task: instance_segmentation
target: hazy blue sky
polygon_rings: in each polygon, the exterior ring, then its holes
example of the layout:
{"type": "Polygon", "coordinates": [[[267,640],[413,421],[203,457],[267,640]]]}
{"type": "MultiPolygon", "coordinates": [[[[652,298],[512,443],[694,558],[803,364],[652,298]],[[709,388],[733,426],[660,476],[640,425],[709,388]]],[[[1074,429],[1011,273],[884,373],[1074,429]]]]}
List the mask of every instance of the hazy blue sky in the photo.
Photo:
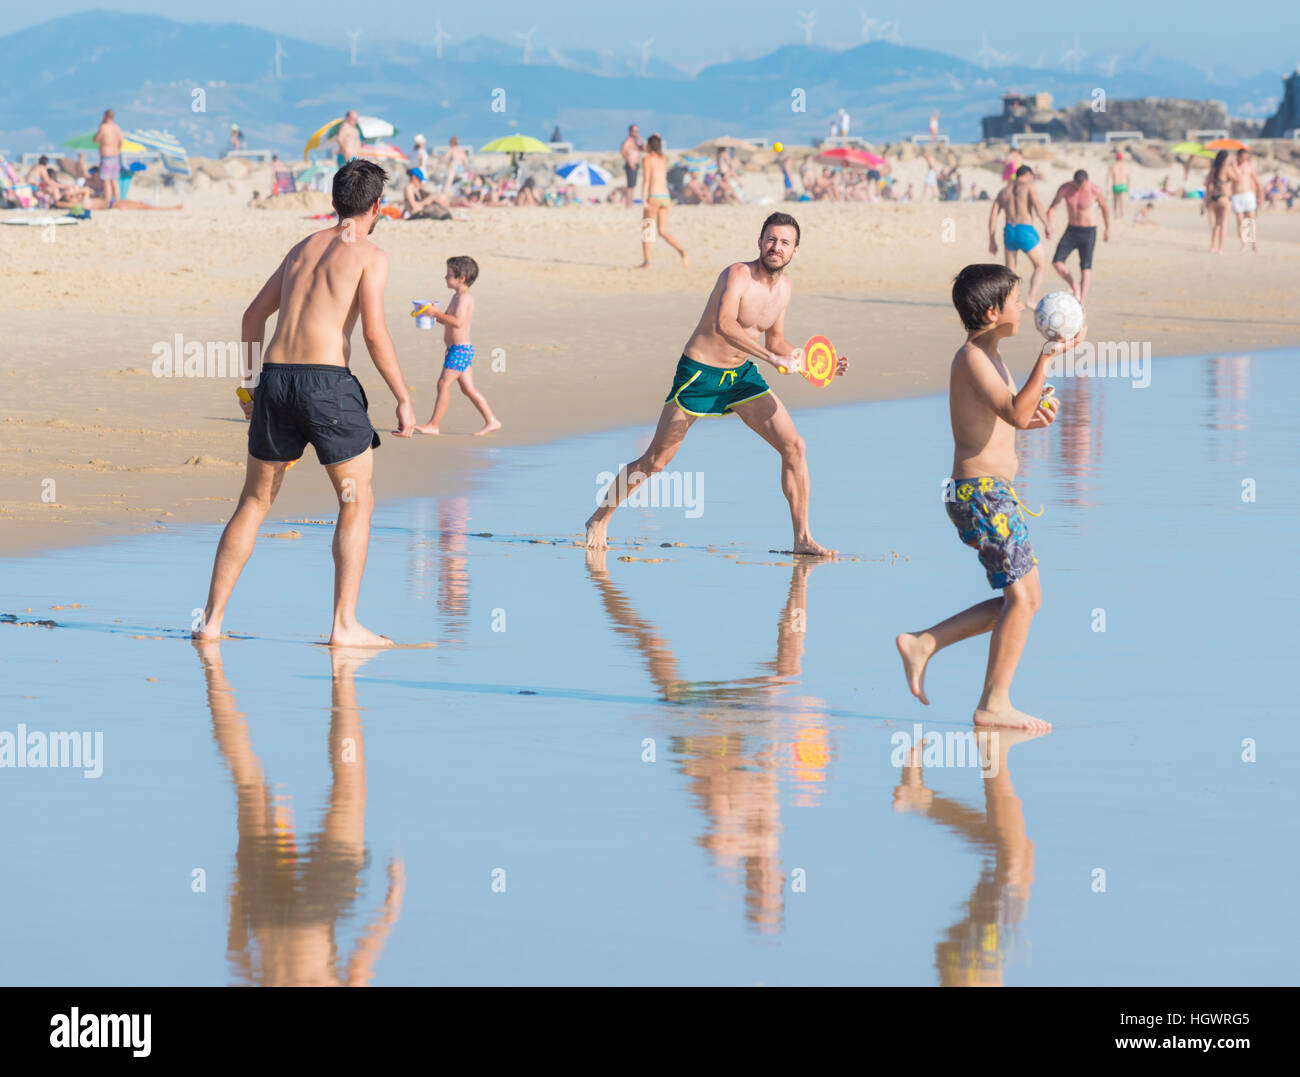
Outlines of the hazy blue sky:
{"type": "Polygon", "coordinates": [[[829,4],[819,0],[724,0],[710,4],[694,0],[654,0],[650,4],[570,2],[551,5],[532,0],[493,0],[485,5],[389,0],[222,0],[218,3],[189,0],[109,0],[95,4],[66,0],[48,0],[19,7],[15,0],[5,0],[0,30],[6,32],[56,16],[96,8],[157,14],[185,21],[240,22],[315,40],[345,44],[345,29],[361,29],[365,38],[431,39],[436,16],[451,37],[446,46],[481,33],[512,41],[512,32],[537,27],[534,45],[632,52],[631,42],[654,37],[653,54],[693,65],[731,55],[759,55],[779,45],[803,40],[799,11],[815,10],[814,44],[849,44],[862,41],[861,9],[876,20],[895,20],[903,43],[973,57],[981,48],[981,32],[988,31],[990,44],[1021,63],[1050,62],[1072,45],[1075,29],[1065,30],[1065,13],[1074,13],[1081,49],[1114,56],[1140,47],[1183,58],[1205,68],[1222,63],[1244,75],[1275,69],[1278,75],[1300,63],[1300,35],[1296,34],[1295,4],[1287,0],[1261,0],[1239,18],[1232,7],[1212,0],[1182,0],[1176,5],[1134,3],[1130,0],[1094,0],[1090,3],[1044,2],[1017,7],[1029,14],[1013,34],[1006,29],[1008,7],[968,2],[829,4]],[[402,25],[418,17],[416,31],[402,25]]]}

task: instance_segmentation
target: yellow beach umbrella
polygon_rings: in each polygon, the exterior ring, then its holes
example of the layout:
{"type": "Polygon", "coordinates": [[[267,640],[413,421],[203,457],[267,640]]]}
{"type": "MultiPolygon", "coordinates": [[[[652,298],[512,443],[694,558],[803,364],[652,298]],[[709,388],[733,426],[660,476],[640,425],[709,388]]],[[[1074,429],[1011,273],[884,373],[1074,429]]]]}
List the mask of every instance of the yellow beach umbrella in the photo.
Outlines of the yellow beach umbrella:
{"type": "Polygon", "coordinates": [[[483,146],[479,147],[478,152],[498,152],[515,154],[522,153],[552,153],[551,147],[537,139],[524,135],[509,135],[495,140],[483,146]]]}

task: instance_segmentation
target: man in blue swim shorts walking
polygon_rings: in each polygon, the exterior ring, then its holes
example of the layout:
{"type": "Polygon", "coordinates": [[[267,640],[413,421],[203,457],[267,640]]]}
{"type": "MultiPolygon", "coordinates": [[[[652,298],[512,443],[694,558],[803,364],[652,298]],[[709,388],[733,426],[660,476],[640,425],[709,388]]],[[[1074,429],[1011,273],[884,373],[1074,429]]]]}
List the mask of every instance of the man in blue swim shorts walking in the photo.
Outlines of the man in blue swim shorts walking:
{"type": "Polygon", "coordinates": [[[996,233],[998,212],[1004,213],[1003,244],[1005,251],[1005,265],[1014,271],[1017,264],[1017,252],[1024,252],[1032,265],[1032,274],[1025,302],[1030,308],[1036,305],[1045,265],[1039,234],[1033,223],[1034,213],[1042,221],[1045,237],[1050,239],[1052,234],[1050,224],[1045,216],[1042,204],[1033,185],[1035,178],[1032,168],[1025,163],[1016,170],[1013,180],[1004,187],[993,202],[989,220],[989,252],[995,256],[998,252],[996,233]]]}

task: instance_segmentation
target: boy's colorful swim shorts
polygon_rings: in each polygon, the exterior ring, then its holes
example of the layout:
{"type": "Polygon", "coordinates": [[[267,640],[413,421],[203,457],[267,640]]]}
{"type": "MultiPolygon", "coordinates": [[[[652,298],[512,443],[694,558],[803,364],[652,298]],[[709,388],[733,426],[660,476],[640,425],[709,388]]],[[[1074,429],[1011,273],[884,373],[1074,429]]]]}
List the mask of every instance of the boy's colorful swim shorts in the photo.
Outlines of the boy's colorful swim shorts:
{"type": "Polygon", "coordinates": [[[724,415],[737,405],[762,396],[771,391],[752,360],[736,368],[722,368],[700,363],[683,355],[678,363],[673,384],[665,403],[672,403],[689,415],[724,415]]]}
{"type": "Polygon", "coordinates": [[[472,344],[455,344],[448,346],[443,367],[451,370],[461,372],[469,368],[474,357],[474,349],[472,344]]]}
{"type": "Polygon", "coordinates": [[[1021,512],[1022,506],[1010,482],[996,477],[954,479],[944,502],[947,513],[957,529],[962,542],[976,549],[992,589],[1004,588],[1029,573],[1037,563],[1021,512]]]}

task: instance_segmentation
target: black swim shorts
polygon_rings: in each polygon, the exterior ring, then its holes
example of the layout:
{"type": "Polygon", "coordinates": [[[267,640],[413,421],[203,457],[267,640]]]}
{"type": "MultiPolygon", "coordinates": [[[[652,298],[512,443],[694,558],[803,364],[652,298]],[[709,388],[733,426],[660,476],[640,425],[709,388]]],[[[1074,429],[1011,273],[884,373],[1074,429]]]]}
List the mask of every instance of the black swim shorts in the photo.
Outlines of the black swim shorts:
{"type": "Polygon", "coordinates": [[[367,414],[368,402],[362,386],[348,368],[334,365],[284,364],[264,364],[254,395],[253,413],[249,433],[248,452],[253,458],[274,463],[299,460],[307,444],[313,445],[321,465],[339,464],[381,444],[367,414]]]}
{"type": "Polygon", "coordinates": [[[1054,263],[1064,263],[1071,253],[1078,249],[1081,269],[1091,269],[1094,250],[1096,242],[1096,226],[1077,226],[1069,225],[1066,229],[1059,242],[1053,259],[1054,263]]]}

